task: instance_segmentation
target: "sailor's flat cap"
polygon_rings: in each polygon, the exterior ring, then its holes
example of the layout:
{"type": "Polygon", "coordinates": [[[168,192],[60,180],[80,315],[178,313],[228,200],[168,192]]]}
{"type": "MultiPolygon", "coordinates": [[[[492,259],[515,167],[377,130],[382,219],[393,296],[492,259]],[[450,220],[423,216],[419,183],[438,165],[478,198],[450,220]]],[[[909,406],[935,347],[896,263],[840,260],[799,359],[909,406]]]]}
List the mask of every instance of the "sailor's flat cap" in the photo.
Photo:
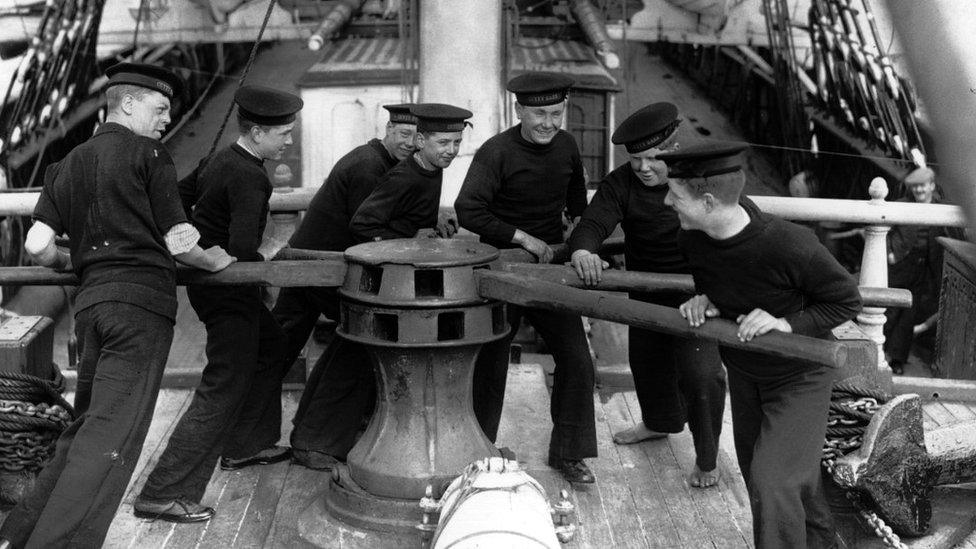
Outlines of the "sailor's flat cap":
{"type": "Polygon", "coordinates": [[[507,90],[515,94],[519,104],[530,107],[545,106],[556,104],[565,100],[570,88],[574,83],[573,79],[563,74],[543,72],[528,72],[512,78],[507,85],[507,90]]]}
{"type": "Polygon", "coordinates": [[[424,103],[411,106],[410,111],[417,119],[417,130],[421,132],[462,132],[466,124],[465,120],[473,116],[472,111],[450,105],[435,103],[424,103]]]}
{"type": "Polygon", "coordinates": [[[683,149],[658,155],[657,159],[665,162],[668,166],[668,177],[676,179],[690,179],[707,177],[740,171],[741,166],[738,154],[747,148],[746,144],[731,142],[717,142],[696,145],[683,149]]]}
{"type": "Polygon", "coordinates": [[[244,85],[236,91],[234,98],[239,110],[241,117],[256,124],[264,126],[279,126],[288,124],[296,120],[296,113],[303,108],[303,100],[294,94],[267,87],[254,85],[244,85]]]}
{"type": "Polygon", "coordinates": [[[150,89],[162,93],[171,99],[182,91],[182,79],[171,71],[163,67],[149,64],[123,62],[112,66],[105,70],[109,79],[107,87],[124,84],[133,85],[150,89]]]}
{"type": "Polygon", "coordinates": [[[921,167],[915,169],[906,175],[904,179],[905,185],[925,184],[934,181],[935,173],[930,167],[921,167]]]}
{"type": "Polygon", "coordinates": [[[648,105],[635,112],[625,119],[612,134],[611,141],[615,144],[623,144],[629,153],[638,153],[659,145],[667,139],[675,132],[681,121],[678,117],[678,109],[674,104],[667,102],[660,102],[648,105]]]}
{"type": "Polygon", "coordinates": [[[383,108],[389,112],[389,122],[396,124],[404,124],[417,125],[417,117],[409,112],[413,104],[392,104],[390,105],[383,105],[383,108]]]}

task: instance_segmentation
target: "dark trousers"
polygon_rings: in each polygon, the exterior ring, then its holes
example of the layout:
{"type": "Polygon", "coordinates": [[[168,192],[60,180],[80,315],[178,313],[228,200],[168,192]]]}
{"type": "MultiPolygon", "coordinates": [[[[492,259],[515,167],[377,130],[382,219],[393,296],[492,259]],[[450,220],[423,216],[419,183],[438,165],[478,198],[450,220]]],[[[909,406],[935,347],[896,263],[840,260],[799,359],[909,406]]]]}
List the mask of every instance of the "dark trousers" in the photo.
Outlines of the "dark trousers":
{"type": "Polygon", "coordinates": [[[0,530],[0,535],[17,547],[69,547],[88,548],[101,546],[138,460],[152,417],[162,375],[173,336],[173,321],[137,306],[119,302],[102,302],[79,311],[76,316],[76,333],[80,358],[75,403],[77,418],[58,439],[54,456],[41,472],[31,493],[12,510],[0,530]]]}
{"type": "Polygon", "coordinates": [[[512,330],[505,338],[485,345],[477,357],[473,378],[473,402],[475,415],[483,431],[493,443],[496,438],[503,405],[509,360],[510,345],[523,317],[536,329],[554,358],[555,368],[550,408],[553,425],[549,449],[549,459],[580,459],[597,456],[597,450],[593,395],[594,385],[594,370],[580,316],[516,306],[509,303],[507,317],[512,330]]]}
{"type": "Polygon", "coordinates": [[[324,315],[335,321],[339,321],[339,303],[338,288],[308,287],[298,287],[294,288],[281,288],[272,311],[274,317],[280,325],[285,335],[286,340],[283,354],[281,360],[289,366],[294,363],[309,339],[320,315],[324,315]]]}
{"type": "MultiPolygon", "coordinates": [[[[682,431],[686,422],[692,435],[696,451],[696,464],[701,471],[709,471],[715,469],[723,418],[726,387],[725,373],[715,344],[700,340],[690,340],[652,331],[629,327],[629,360],[644,426],[652,430],[665,433],[677,433],[682,431]]],[[[662,294],[656,295],[632,293],[630,299],[672,307],[678,307],[688,296],[683,294],[662,294]]]]}
{"type": "Polygon", "coordinates": [[[729,364],[729,379],[734,437],[737,456],[750,498],[756,549],[778,549],[829,548],[835,545],[833,520],[823,492],[820,464],[834,372],[827,368],[812,368],[791,365],[786,367],[795,369],[776,376],[753,376],[729,364]]]}
{"type": "MultiPolygon", "coordinates": [[[[318,359],[311,372],[293,421],[294,427],[291,437],[291,445],[297,449],[322,452],[343,460],[353,445],[364,415],[375,407],[376,384],[370,360],[363,346],[336,336],[318,359]]],[[[319,315],[323,314],[333,319],[339,319],[339,298],[336,288],[287,288],[281,290],[273,312],[287,334],[288,348],[284,356],[288,364],[292,363],[305,345],[319,315]]]]}
{"type": "Polygon", "coordinates": [[[886,322],[884,326],[884,349],[890,356],[890,360],[904,363],[908,360],[914,339],[913,329],[916,324],[922,322],[938,311],[939,290],[940,282],[930,271],[926,262],[926,255],[912,253],[899,263],[889,268],[889,287],[907,289],[911,291],[913,300],[911,308],[887,308],[886,313],[886,322]]]}
{"type": "Polygon", "coordinates": [[[258,288],[188,286],[187,291],[191,304],[207,329],[207,363],[190,405],[175,428],[164,451],[142,490],[141,497],[153,501],[166,501],[182,497],[199,503],[211,477],[218,457],[240,458],[252,455],[275,444],[280,436],[280,388],[284,372],[279,361],[284,339],[281,329],[262,302],[258,288]]]}

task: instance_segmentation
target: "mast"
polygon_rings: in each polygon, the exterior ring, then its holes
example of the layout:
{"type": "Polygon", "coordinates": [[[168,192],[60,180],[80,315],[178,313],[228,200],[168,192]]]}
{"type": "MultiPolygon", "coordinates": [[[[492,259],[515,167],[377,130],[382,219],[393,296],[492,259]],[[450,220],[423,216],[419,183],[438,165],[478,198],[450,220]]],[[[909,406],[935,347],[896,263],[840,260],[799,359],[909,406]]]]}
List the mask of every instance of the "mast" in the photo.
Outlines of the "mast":
{"type": "Polygon", "coordinates": [[[420,0],[419,49],[419,101],[452,104],[474,112],[471,122],[473,127],[465,131],[460,153],[444,174],[441,201],[441,205],[452,206],[474,153],[486,140],[498,132],[502,124],[501,119],[505,70],[502,59],[502,0],[420,0]]]}
{"type": "MultiPolygon", "coordinates": [[[[976,218],[976,156],[972,155],[976,147],[976,57],[972,53],[976,47],[976,10],[971,7],[962,8],[960,3],[949,0],[935,0],[919,3],[888,0],[887,5],[892,23],[904,47],[904,51],[917,88],[936,130],[937,171],[939,183],[949,192],[951,200],[961,206],[966,213],[971,228],[976,218]]],[[[975,240],[971,233],[968,240],[975,240]]]]}

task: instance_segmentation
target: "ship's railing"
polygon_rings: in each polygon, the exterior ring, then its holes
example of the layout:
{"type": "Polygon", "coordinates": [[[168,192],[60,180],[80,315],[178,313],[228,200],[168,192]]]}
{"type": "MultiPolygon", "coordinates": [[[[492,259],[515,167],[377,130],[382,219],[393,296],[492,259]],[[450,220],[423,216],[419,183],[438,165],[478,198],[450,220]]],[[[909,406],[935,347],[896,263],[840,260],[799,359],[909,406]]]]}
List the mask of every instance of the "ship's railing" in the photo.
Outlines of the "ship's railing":
{"type": "MultiPolygon", "coordinates": [[[[859,283],[863,286],[884,287],[888,286],[887,235],[892,225],[919,225],[968,227],[963,211],[959,206],[940,204],[920,204],[885,201],[889,189],[883,178],[876,178],[869,186],[869,200],[850,200],[757,196],[751,197],[762,210],[786,219],[815,222],[830,221],[863,225],[864,247],[861,262],[859,283]]],[[[270,199],[270,207],[272,214],[272,230],[287,234],[297,219],[297,213],[306,209],[317,188],[277,188],[270,199]]],[[[878,355],[877,363],[885,376],[891,375],[882,350],[884,339],[885,308],[865,307],[857,318],[857,325],[875,342],[878,355]]],[[[0,193],[0,216],[31,215],[39,193],[34,192],[0,193]]]]}

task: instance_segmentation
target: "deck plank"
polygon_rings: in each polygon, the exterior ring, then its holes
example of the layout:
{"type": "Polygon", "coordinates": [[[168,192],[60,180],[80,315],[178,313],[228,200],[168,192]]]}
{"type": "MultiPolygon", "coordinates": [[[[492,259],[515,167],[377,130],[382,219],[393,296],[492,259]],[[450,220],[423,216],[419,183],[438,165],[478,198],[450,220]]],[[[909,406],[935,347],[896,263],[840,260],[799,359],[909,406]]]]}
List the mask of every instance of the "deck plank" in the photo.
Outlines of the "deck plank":
{"type": "Polygon", "coordinates": [[[931,430],[939,427],[938,421],[934,418],[932,416],[923,405],[922,411],[923,423],[923,430],[931,430]]]}
{"type": "MultiPolygon", "coordinates": [[[[629,487],[634,508],[634,515],[643,530],[648,547],[672,547],[680,545],[681,540],[672,521],[665,502],[664,489],[659,479],[655,474],[646,454],[642,451],[642,446],[648,444],[660,444],[664,441],[651,441],[638,444],[626,445],[616,445],[616,452],[620,463],[619,467],[624,471],[624,484],[629,487]]],[[[608,434],[599,436],[608,436],[612,441],[612,433],[635,425],[639,417],[639,411],[636,416],[628,406],[624,393],[616,392],[607,395],[603,403],[603,409],[607,419],[608,434]]]]}
{"type": "MultiPolygon", "coordinates": [[[[236,471],[221,471],[218,467],[210,484],[223,482],[223,486],[217,499],[213,505],[216,512],[199,543],[203,547],[234,547],[242,524],[252,504],[260,478],[264,472],[260,469],[274,469],[285,470],[288,466],[286,462],[263,467],[251,467],[236,471]]],[[[172,547],[180,547],[174,539],[172,547]]]]}
{"type": "MultiPolygon", "coordinates": [[[[729,508],[728,504],[722,493],[723,487],[720,483],[715,487],[706,489],[690,488],[691,500],[696,506],[715,547],[730,548],[740,548],[748,546],[747,540],[729,508]]],[[[694,469],[696,456],[693,439],[687,427],[682,433],[670,436],[669,441],[674,450],[679,464],[684,471],[690,471],[694,469]]],[[[724,477],[730,477],[730,472],[719,469],[720,474],[724,477]]],[[[717,467],[721,467],[721,462],[717,460],[717,467]]]]}
{"type": "Polygon", "coordinates": [[[281,494],[274,512],[274,517],[264,547],[270,549],[289,549],[295,547],[302,547],[311,545],[300,537],[298,530],[298,515],[310,505],[315,496],[321,493],[329,479],[329,473],[313,470],[297,465],[291,465],[287,471],[281,494]]]}
{"type": "MultiPolygon", "coordinates": [[[[234,540],[233,547],[262,547],[269,536],[288,473],[289,463],[280,463],[273,466],[256,468],[260,474],[254,489],[252,498],[240,521],[234,540]]],[[[282,412],[283,422],[282,437],[278,444],[287,445],[292,427],[291,417],[293,417],[301,395],[297,392],[290,391],[283,394],[283,408],[282,412]]]]}
{"type": "Polygon", "coordinates": [[[972,408],[964,403],[956,402],[942,402],[943,405],[950,414],[954,417],[956,421],[971,421],[976,420],[976,412],[974,412],[972,408]]]}
{"type": "Polygon", "coordinates": [[[737,527],[741,532],[748,546],[752,547],[753,536],[751,506],[747,490],[738,463],[735,451],[730,400],[727,395],[725,407],[722,432],[720,436],[720,451],[718,455],[718,466],[723,475],[719,483],[722,487],[722,495],[737,527]]]}
{"type": "Polygon", "coordinates": [[[645,535],[641,522],[633,520],[638,505],[628,485],[628,481],[621,467],[621,459],[611,437],[611,428],[599,394],[594,394],[594,404],[596,419],[598,457],[586,460],[597,479],[596,485],[609,535],[608,542],[614,546],[625,547],[648,546],[648,540],[645,535]]]}
{"type": "Polygon", "coordinates": [[[138,463],[131,478],[125,494],[107,535],[104,547],[109,548],[131,547],[144,522],[132,515],[132,504],[145,482],[146,478],[154,467],[177,421],[189,404],[193,392],[183,389],[162,389],[157,398],[153,419],[146,437],[138,463]]]}
{"type": "MultiPolygon", "coordinates": [[[[506,385],[506,395],[496,441],[498,447],[506,447],[515,453],[517,459],[524,467],[531,468],[547,467],[548,447],[552,426],[549,410],[550,398],[546,388],[543,370],[539,364],[528,362],[510,365],[506,385]]],[[[524,355],[523,360],[528,361],[534,359],[534,355],[524,355]]]]}
{"type": "Polygon", "coordinates": [[[939,426],[949,425],[958,421],[949,410],[948,411],[941,401],[928,401],[923,404],[923,409],[934,422],[939,426]]]}
{"type": "Polygon", "coordinates": [[[546,388],[545,367],[541,362],[553,360],[549,356],[528,353],[523,355],[523,364],[510,365],[506,388],[506,397],[497,442],[498,446],[511,448],[521,465],[535,478],[547,481],[549,485],[543,484],[550,499],[557,498],[560,490],[566,489],[576,509],[577,530],[576,537],[581,547],[605,546],[612,537],[597,486],[585,487],[571,486],[547,465],[548,449],[552,426],[549,410],[550,396],[546,388]],[[552,485],[558,486],[552,491],[548,491],[552,485]]]}
{"type": "MultiPolygon", "coordinates": [[[[664,487],[663,493],[665,504],[683,546],[707,547],[711,544],[703,520],[691,499],[690,488],[686,480],[687,472],[682,470],[675,456],[673,448],[668,441],[663,440],[658,443],[649,443],[640,445],[652,466],[655,475],[664,487]]],[[[625,398],[632,413],[640,408],[635,392],[626,392],[625,398]]]]}

